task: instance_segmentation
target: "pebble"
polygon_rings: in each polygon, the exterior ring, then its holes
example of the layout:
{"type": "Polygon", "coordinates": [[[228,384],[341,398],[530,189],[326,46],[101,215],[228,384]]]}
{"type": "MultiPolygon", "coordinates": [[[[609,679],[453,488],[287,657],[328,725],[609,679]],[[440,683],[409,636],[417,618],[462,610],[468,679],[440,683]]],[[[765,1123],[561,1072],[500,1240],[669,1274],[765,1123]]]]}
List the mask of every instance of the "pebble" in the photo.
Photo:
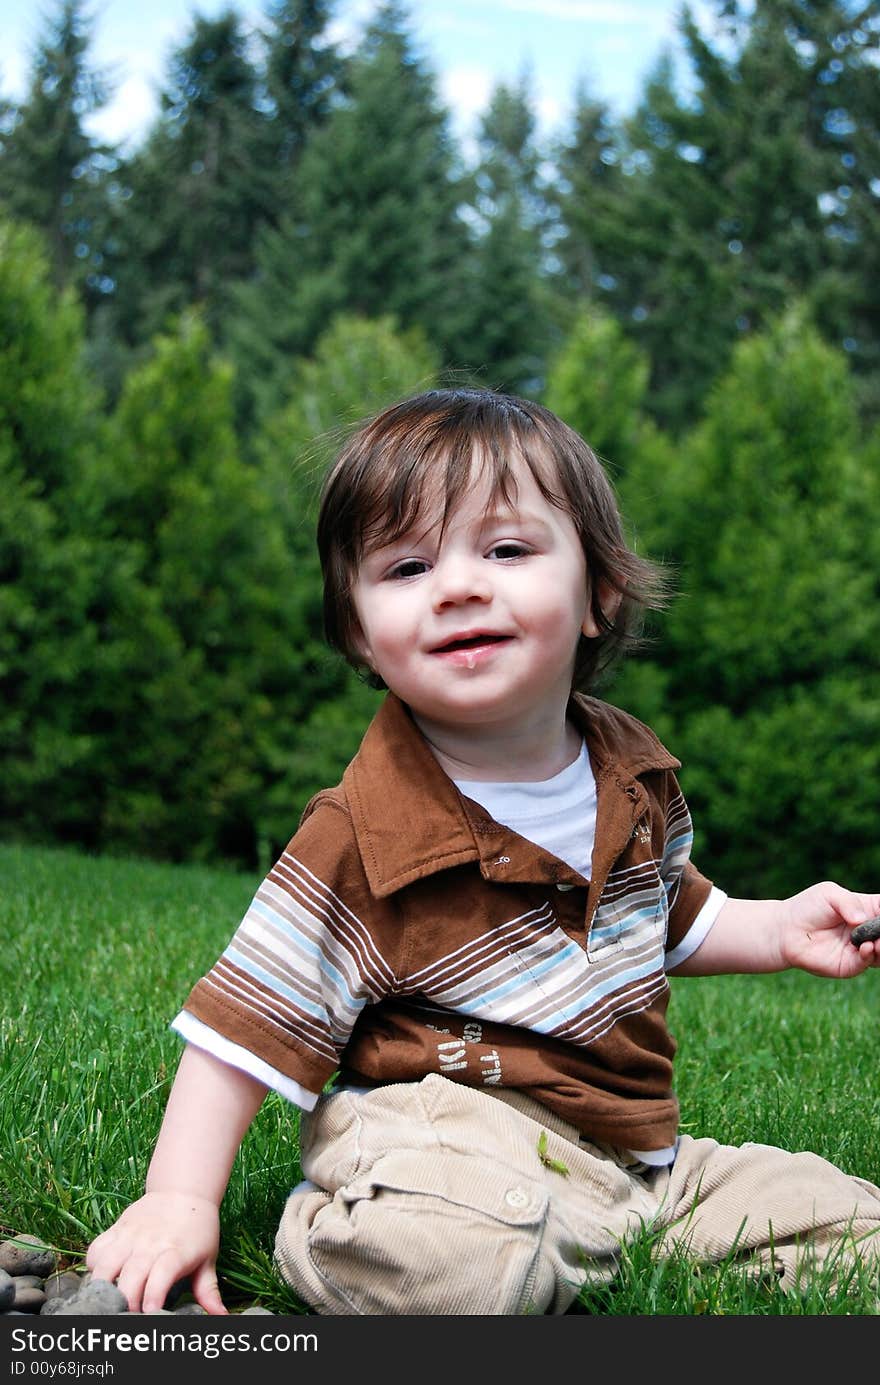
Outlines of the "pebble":
{"type": "Polygon", "coordinates": [[[83,1277],[72,1270],[56,1271],[44,1281],[44,1288],[47,1299],[72,1293],[80,1287],[83,1277]]]}
{"type": "Polygon", "coordinates": [[[29,1312],[34,1313],[41,1312],[43,1306],[46,1301],[46,1295],[43,1289],[37,1286],[21,1285],[16,1281],[15,1296],[13,1306],[15,1310],[25,1313],[29,1312]]]}
{"type": "Polygon", "coordinates": [[[128,1308],[128,1303],[124,1295],[115,1285],[103,1280],[91,1280],[68,1296],[54,1298],[45,1303],[40,1312],[49,1315],[111,1315],[121,1313],[128,1308]]]}
{"type": "MultiPolygon", "coordinates": [[[[132,1315],[124,1295],[114,1284],[93,1278],[90,1272],[59,1268],[59,1254],[38,1237],[22,1233],[0,1243],[0,1317],[16,1315],[132,1315]]],[[[161,1313],[167,1315],[206,1315],[204,1309],[186,1294],[184,1281],[172,1286],[161,1313]]],[[[243,1313],[272,1315],[271,1311],[256,1303],[238,1311],[243,1313]]]]}
{"type": "Polygon", "coordinates": [[[880,935],[880,915],[875,917],[860,924],[854,928],[850,936],[851,943],[857,947],[863,942],[876,940],[880,935]]]}
{"type": "Polygon", "coordinates": [[[44,1279],[58,1267],[56,1253],[36,1236],[21,1234],[0,1243],[0,1267],[12,1276],[27,1274],[37,1275],[44,1279]]]}

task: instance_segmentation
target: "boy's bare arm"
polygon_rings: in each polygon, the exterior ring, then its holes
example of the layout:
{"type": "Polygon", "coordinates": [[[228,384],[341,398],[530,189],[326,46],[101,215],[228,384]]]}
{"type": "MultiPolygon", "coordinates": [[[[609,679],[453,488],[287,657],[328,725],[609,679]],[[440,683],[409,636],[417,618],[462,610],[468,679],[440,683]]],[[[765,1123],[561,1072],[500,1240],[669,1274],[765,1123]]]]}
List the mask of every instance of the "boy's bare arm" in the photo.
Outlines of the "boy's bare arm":
{"type": "Polygon", "coordinates": [[[766,973],[797,967],[817,975],[838,978],[852,977],[880,963],[880,939],[853,945],[850,939],[854,926],[880,913],[880,894],[854,893],[832,882],[821,882],[785,900],[728,899],[702,944],[671,975],[692,976],[731,973],[766,973]]]}
{"type": "Polygon", "coordinates": [[[216,1260],[219,1244],[219,1208],[240,1143],[265,1097],[267,1088],[254,1078],[189,1045],[181,1058],[146,1181],[145,1195],[126,1209],[112,1227],[93,1241],[87,1253],[87,1265],[95,1277],[117,1283],[133,1311],[154,1312],[162,1308],[170,1288],[179,1279],[189,1274],[195,1299],[211,1314],[226,1313],[217,1285],[216,1260]]]}

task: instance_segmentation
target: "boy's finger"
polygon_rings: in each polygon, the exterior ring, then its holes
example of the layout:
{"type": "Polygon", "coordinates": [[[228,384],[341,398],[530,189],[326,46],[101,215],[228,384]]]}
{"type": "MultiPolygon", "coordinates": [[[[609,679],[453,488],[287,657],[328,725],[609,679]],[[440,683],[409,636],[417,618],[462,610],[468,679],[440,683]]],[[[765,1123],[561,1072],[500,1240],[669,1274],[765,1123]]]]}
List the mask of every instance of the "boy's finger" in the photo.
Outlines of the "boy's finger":
{"type": "Polygon", "coordinates": [[[145,1313],[154,1313],[164,1308],[169,1293],[172,1287],[187,1271],[189,1267],[177,1249],[167,1248],[153,1261],[144,1279],[141,1310],[145,1313]]]}
{"type": "Polygon", "coordinates": [[[142,1298],[145,1277],[143,1271],[137,1269],[130,1260],[116,1276],[115,1281],[117,1287],[127,1300],[129,1311],[135,1313],[142,1312],[142,1298]]]}
{"type": "Polygon", "coordinates": [[[192,1293],[198,1303],[211,1315],[227,1315],[228,1311],[221,1298],[214,1266],[202,1266],[192,1277],[192,1293]]]}
{"type": "Polygon", "coordinates": [[[87,1268],[92,1269],[96,1260],[106,1253],[108,1247],[112,1245],[114,1238],[112,1227],[93,1238],[86,1252],[86,1262],[87,1268]]]}
{"type": "Polygon", "coordinates": [[[93,1279],[114,1283],[127,1258],[116,1238],[111,1237],[109,1233],[104,1233],[89,1246],[86,1255],[85,1264],[93,1279]]]}

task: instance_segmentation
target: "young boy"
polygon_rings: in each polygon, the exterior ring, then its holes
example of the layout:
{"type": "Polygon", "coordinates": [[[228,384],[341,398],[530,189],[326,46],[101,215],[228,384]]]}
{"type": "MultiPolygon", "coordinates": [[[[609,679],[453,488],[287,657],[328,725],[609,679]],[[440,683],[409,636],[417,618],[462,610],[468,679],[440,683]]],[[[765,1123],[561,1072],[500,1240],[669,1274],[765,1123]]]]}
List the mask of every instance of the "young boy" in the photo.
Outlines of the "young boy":
{"type": "Polygon", "coordinates": [[[488,391],[431,391],[390,408],[362,427],[343,450],[323,487],[319,532],[328,641],[388,694],[339,786],[318,794],[220,960],[194,988],[175,1026],[186,1043],[142,1197],[90,1246],[87,1263],[96,1276],[117,1281],[134,1310],[157,1311],[174,1281],[190,1274],[194,1295],[210,1314],[224,1312],[216,1280],[220,1204],[239,1143],[270,1087],[300,1106],[304,1181],[288,1198],[274,1247],[281,1272],[320,1314],[562,1314],[587,1278],[613,1276],[622,1240],[647,1224],[701,1260],[721,1259],[733,1248],[796,1285],[802,1256],[874,1259],[880,1247],[880,1189],[815,1157],[747,1143],[740,1149],[678,1134],[666,976],[804,969],[820,976],[853,977],[880,962],[880,943],[851,943],[852,927],[880,911],[880,897],[822,882],[785,901],[729,899],[690,863],[691,825],[672,757],[648,728],[614,707],[578,693],[633,636],[637,614],[658,598],[657,574],[626,547],[612,490],[592,450],[546,408],[488,391]]]}

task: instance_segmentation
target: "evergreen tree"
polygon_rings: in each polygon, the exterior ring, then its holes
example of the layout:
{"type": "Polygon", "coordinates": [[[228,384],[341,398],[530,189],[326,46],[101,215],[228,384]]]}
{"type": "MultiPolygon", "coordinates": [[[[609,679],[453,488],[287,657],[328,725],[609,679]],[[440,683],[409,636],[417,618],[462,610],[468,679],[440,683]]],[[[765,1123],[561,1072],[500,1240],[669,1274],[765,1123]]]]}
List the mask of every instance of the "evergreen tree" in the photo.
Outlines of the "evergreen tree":
{"type": "Polygon", "coordinates": [[[212,20],[196,15],[189,39],[170,59],[158,119],[144,146],[136,153],[125,170],[126,196],[118,198],[115,331],[134,344],[147,341],[183,309],[198,306],[215,336],[224,314],[229,284],[250,274],[256,228],[272,215],[272,175],[265,117],[260,108],[259,75],[249,56],[247,37],[240,17],[231,9],[212,20]]]}
{"type": "Polygon", "coordinates": [[[648,380],[649,364],[643,353],[629,340],[616,320],[596,309],[584,308],[549,366],[543,402],[583,436],[613,471],[623,472],[644,439],[647,423],[643,410],[648,380]]]}
{"type": "Polygon", "coordinates": [[[114,562],[103,537],[89,469],[101,443],[96,397],[83,368],[84,320],[72,289],[55,290],[47,251],[33,228],[6,222],[0,224],[0,536],[0,818],[4,832],[42,841],[53,836],[90,841],[99,806],[98,777],[95,772],[96,671],[119,653],[102,622],[107,573],[121,589],[126,583],[125,561],[114,562]]]}
{"type": "Polygon", "coordinates": [[[83,293],[89,306],[94,306],[111,285],[106,272],[106,219],[104,213],[104,184],[117,163],[114,151],[91,140],[84,127],[85,120],[104,105],[109,94],[106,79],[86,62],[91,37],[83,0],[58,0],[34,55],[27,96],[21,105],[9,113],[0,133],[0,206],[5,216],[32,224],[42,233],[49,250],[54,281],[58,288],[70,284],[83,293]]]}
{"type": "Polygon", "coordinates": [[[828,339],[851,350],[857,366],[867,372],[875,369],[874,346],[880,336],[873,286],[865,293],[864,270],[876,254],[877,83],[872,59],[879,11],[876,0],[854,7],[841,0],[757,0],[753,6],[718,0],[710,37],[705,37],[687,8],[680,22],[695,92],[686,100],[678,95],[670,61],[660,63],[633,118],[625,124],[618,160],[606,197],[592,197],[592,182],[569,177],[572,189],[563,201],[567,228],[566,261],[602,291],[604,300],[652,361],[651,408],[657,417],[677,429],[695,418],[709,386],[723,368],[738,337],[757,328],[795,296],[807,297],[828,339]]]}
{"type": "MultiPolygon", "coordinates": [[[[312,130],[324,122],[338,97],[346,65],[327,33],[334,7],[328,0],[269,0],[266,9],[267,26],[263,36],[264,47],[263,82],[268,103],[268,142],[276,169],[290,178],[294,175],[307,139],[312,130]]],[[[291,186],[289,182],[279,202],[289,199],[291,186]]]]}
{"type": "Polygon", "coordinates": [[[448,361],[460,358],[461,264],[468,237],[457,214],[458,196],[447,116],[437,102],[434,80],[413,47],[403,9],[394,2],[381,7],[351,63],[347,98],[310,137],[300,162],[295,191],[295,214],[262,233],[257,244],[257,274],[239,293],[237,317],[230,330],[230,349],[239,367],[246,395],[267,416],[281,400],[287,361],[309,352],[328,323],[341,311],[370,318],[391,314],[406,328],[418,323],[448,361]]]}
{"type": "Polygon", "coordinates": [[[307,597],[302,596],[274,499],[254,468],[241,461],[232,427],[231,370],[212,355],[208,331],[197,319],[185,316],[174,333],[156,339],[152,358],[130,376],[112,421],[112,465],[105,477],[106,513],[117,535],[137,557],[137,574],[152,603],[150,625],[130,629],[130,665],[103,740],[109,792],[102,828],[106,842],[176,859],[226,857],[251,866],[263,862],[285,842],[302,804],[289,803],[277,840],[266,807],[272,787],[287,775],[297,727],[311,702],[312,685],[308,662],[307,597]]]}
{"type": "Polygon", "coordinates": [[[527,78],[522,77],[517,85],[497,84],[481,122],[478,137],[479,162],[474,174],[472,208],[477,226],[475,244],[466,262],[469,284],[466,300],[468,314],[464,339],[467,365],[493,386],[527,394],[539,393],[555,323],[546,267],[549,214],[540,177],[542,154],[536,141],[535,120],[527,78]]]}
{"type": "Polygon", "coordinates": [[[615,685],[613,698],[653,723],[685,765],[683,785],[693,808],[698,831],[696,858],[722,885],[744,895],[788,894],[816,875],[870,881],[880,868],[872,808],[880,757],[880,705],[874,684],[880,617],[876,596],[880,491],[858,439],[852,382],[844,354],[826,346],[803,312],[792,310],[766,331],[738,345],[730,369],[711,396],[704,425],[667,456],[664,471],[639,457],[624,480],[624,502],[656,555],[674,560],[681,588],[648,661],[655,675],[630,682],[625,669],[615,685]]]}
{"type": "Polygon", "coordinates": [[[319,338],[311,356],[293,361],[286,384],[286,402],[265,425],[257,441],[257,453],[267,470],[280,461],[285,470],[292,465],[299,479],[294,509],[298,522],[306,512],[315,518],[314,504],[305,504],[304,473],[309,472],[318,482],[347,430],[368,415],[405,396],[434,386],[440,362],[420,327],[402,331],[390,316],[372,320],[340,314],[319,338]]]}
{"type": "Polygon", "coordinates": [[[603,273],[600,259],[609,244],[615,244],[620,220],[625,216],[626,184],[622,166],[623,152],[621,132],[607,105],[591,96],[583,83],[576,88],[571,133],[561,140],[557,152],[556,211],[561,223],[561,232],[556,251],[578,302],[597,300],[601,306],[608,290],[616,286],[610,275],[603,273]]]}
{"type": "Polygon", "coordinates": [[[875,0],[853,5],[814,0],[810,4],[790,5],[788,18],[795,48],[811,79],[810,115],[816,139],[826,156],[824,182],[819,199],[828,265],[807,287],[815,318],[828,340],[844,347],[854,368],[857,398],[863,418],[880,421],[880,234],[877,171],[880,166],[880,84],[877,79],[877,51],[880,46],[880,4],[875,0]]]}

